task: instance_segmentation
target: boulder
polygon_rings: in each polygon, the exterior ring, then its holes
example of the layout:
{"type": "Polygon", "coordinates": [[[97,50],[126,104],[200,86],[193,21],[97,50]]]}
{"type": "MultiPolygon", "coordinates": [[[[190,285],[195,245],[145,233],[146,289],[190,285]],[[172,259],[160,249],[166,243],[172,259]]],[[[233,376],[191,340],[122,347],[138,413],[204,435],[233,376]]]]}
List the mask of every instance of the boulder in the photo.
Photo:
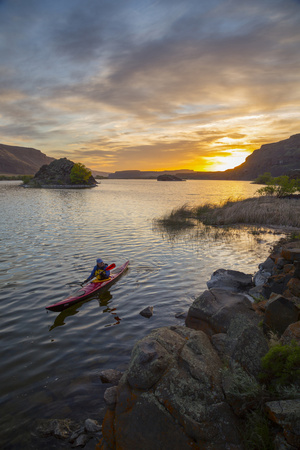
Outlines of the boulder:
{"type": "Polygon", "coordinates": [[[115,385],[117,385],[119,382],[123,374],[124,373],[117,370],[112,369],[108,369],[100,372],[100,378],[103,384],[104,383],[109,383],[115,385]]]}
{"type": "Polygon", "coordinates": [[[204,332],[174,326],[153,330],[148,336],[137,343],[133,350],[131,361],[117,388],[117,400],[115,411],[107,411],[103,426],[103,435],[102,448],[121,448],[125,450],[154,450],[179,448],[185,450],[193,448],[214,449],[243,449],[237,430],[237,421],[229,405],[226,403],[222,389],[221,369],[222,365],[221,361],[204,332]]]}
{"type": "Polygon", "coordinates": [[[284,248],[282,251],[282,255],[286,260],[294,262],[296,259],[296,261],[300,261],[300,248],[284,248]]]}
{"type": "Polygon", "coordinates": [[[143,315],[141,316],[148,318],[152,317],[153,313],[153,307],[151,306],[149,306],[147,307],[139,313],[141,314],[139,315],[143,315]]]}
{"type": "Polygon", "coordinates": [[[195,300],[189,309],[187,318],[186,319],[186,326],[190,328],[203,331],[210,336],[217,333],[226,333],[230,325],[231,320],[239,313],[243,314],[248,317],[257,322],[257,317],[252,307],[251,301],[244,294],[229,291],[225,289],[211,289],[206,291],[195,300]]]}
{"type": "Polygon", "coordinates": [[[261,390],[257,380],[242,369],[238,364],[232,365],[231,370],[227,369],[223,369],[222,374],[222,387],[227,401],[232,408],[235,414],[240,417],[245,417],[249,411],[256,408],[261,398],[261,390]]]}
{"type": "Polygon", "coordinates": [[[296,322],[300,319],[300,314],[299,303],[292,299],[285,297],[281,295],[273,295],[267,303],[265,307],[265,312],[263,324],[263,328],[266,334],[271,331],[281,336],[289,325],[296,322]]]}
{"type": "Polygon", "coordinates": [[[262,293],[264,297],[268,299],[272,293],[281,294],[283,294],[286,289],[287,289],[287,285],[292,276],[291,274],[286,274],[282,272],[268,278],[267,282],[263,286],[263,291],[262,293]]]}
{"type": "Polygon", "coordinates": [[[261,368],[261,358],[268,352],[269,348],[268,343],[261,329],[255,324],[249,318],[242,314],[237,314],[231,321],[226,337],[225,355],[229,358],[231,365],[237,363],[241,368],[254,377],[258,378],[261,368]]]}
{"type": "Polygon", "coordinates": [[[218,269],[218,270],[214,272],[207,284],[208,289],[217,288],[227,289],[231,291],[245,291],[253,286],[252,279],[252,275],[237,271],[233,270],[218,269]]]}
{"type": "Polygon", "coordinates": [[[116,385],[105,390],[104,395],[104,400],[106,404],[109,409],[114,409],[117,399],[117,389],[116,385]]]}
{"type": "Polygon", "coordinates": [[[268,257],[265,262],[259,264],[258,268],[261,270],[269,272],[272,274],[272,272],[275,266],[275,263],[272,258],[268,257]]]}
{"type": "Polygon", "coordinates": [[[287,284],[287,289],[284,293],[285,296],[294,297],[299,297],[300,299],[300,279],[298,278],[294,278],[294,277],[290,279],[287,284]]]}
{"type": "Polygon", "coordinates": [[[283,433],[287,442],[296,448],[300,449],[300,404],[299,399],[293,399],[291,400],[284,400],[274,401],[266,403],[266,409],[268,416],[273,422],[277,424],[283,428],[283,433]]]}
{"type": "Polygon", "coordinates": [[[267,270],[261,269],[263,270],[260,270],[254,275],[253,280],[255,286],[261,286],[265,284],[270,276],[271,276],[271,272],[265,271],[267,270]]]}
{"type": "Polygon", "coordinates": [[[290,324],[286,329],[282,335],[280,339],[280,342],[284,345],[290,344],[293,341],[297,342],[300,347],[300,321],[297,321],[297,322],[290,324]]]}

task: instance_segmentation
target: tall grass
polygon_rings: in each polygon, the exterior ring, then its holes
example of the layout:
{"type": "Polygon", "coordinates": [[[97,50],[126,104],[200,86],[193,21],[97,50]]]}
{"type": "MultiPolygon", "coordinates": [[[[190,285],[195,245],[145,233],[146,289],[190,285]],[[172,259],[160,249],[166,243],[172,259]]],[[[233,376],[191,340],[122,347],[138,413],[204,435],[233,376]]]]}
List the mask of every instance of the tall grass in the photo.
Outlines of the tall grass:
{"type": "MultiPolygon", "coordinates": [[[[229,199],[221,204],[212,204],[208,203],[189,209],[185,206],[184,211],[185,217],[194,218],[206,225],[223,226],[230,226],[238,224],[254,225],[273,226],[291,227],[300,228],[300,200],[291,198],[257,197],[240,200],[235,200],[229,199]]],[[[177,216],[176,211],[172,211],[173,221],[177,216]]]]}

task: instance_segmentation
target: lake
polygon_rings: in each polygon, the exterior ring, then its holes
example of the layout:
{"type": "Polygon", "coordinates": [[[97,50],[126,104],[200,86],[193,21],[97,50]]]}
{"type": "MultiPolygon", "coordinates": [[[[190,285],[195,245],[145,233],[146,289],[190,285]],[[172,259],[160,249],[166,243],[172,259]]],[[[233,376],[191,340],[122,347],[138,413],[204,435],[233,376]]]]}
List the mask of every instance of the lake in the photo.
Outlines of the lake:
{"type": "Polygon", "coordinates": [[[103,180],[96,188],[85,190],[46,190],[24,189],[16,182],[0,182],[1,222],[0,278],[1,288],[1,364],[0,387],[1,421],[0,430],[1,448],[18,449],[43,448],[43,443],[32,445],[32,436],[39,418],[69,418],[82,421],[89,417],[97,419],[103,407],[103,394],[107,386],[101,383],[99,376],[101,370],[111,368],[125,370],[134,343],[155,328],[167,325],[184,325],[184,320],[175,318],[175,314],[187,310],[194,299],[206,289],[206,283],[213,272],[219,268],[239,270],[249,273],[256,273],[258,264],[268,256],[270,245],[281,237],[268,232],[258,235],[243,233],[236,239],[219,239],[199,237],[189,229],[176,237],[154,226],[153,220],[184,204],[198,205],[206,201],[215,202],[229,198],[253,196],[258,186],[242,181],[210,181],[158,182],[154,180],[103,180]],[[118,266],[130,259],[129,269],[109,290],[61,313],[46,312],[45,307],[69,295],[88,276],[99,257],[109,264],[114,263],[118,266]],[[154,306],[154,314],[149,320],[138,313],[147,306],[154,306]]]}

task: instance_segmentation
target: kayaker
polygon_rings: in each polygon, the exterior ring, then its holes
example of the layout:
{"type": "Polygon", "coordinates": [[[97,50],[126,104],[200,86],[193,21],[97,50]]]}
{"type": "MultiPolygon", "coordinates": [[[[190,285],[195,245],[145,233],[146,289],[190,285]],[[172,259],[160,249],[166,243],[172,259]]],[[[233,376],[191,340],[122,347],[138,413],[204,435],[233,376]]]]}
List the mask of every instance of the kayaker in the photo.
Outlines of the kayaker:
{"type": "Polygon", "coordinates": [[[99,258],[95,261],[98,263],[94,267],[90,275],[82,284],[83,284],[91,280],[95,277],[100,281],[101,280],[108,279],[110,275],[110,271],[109,270],[105,270],[108,266],[108,265],[104,263],[102,259],[99,258]]]}

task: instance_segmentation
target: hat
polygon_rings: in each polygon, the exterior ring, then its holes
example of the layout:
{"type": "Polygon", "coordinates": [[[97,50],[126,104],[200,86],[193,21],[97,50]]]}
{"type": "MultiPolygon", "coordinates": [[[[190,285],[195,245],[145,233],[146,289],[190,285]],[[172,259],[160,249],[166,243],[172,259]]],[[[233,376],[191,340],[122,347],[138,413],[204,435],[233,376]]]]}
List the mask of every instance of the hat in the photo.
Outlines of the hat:
{"type": "Polygon", "coordinates": [[[98,260],[97,258],[97,264],[99,264],[103,263],[103,260],[99,258],[98,260]]]}

